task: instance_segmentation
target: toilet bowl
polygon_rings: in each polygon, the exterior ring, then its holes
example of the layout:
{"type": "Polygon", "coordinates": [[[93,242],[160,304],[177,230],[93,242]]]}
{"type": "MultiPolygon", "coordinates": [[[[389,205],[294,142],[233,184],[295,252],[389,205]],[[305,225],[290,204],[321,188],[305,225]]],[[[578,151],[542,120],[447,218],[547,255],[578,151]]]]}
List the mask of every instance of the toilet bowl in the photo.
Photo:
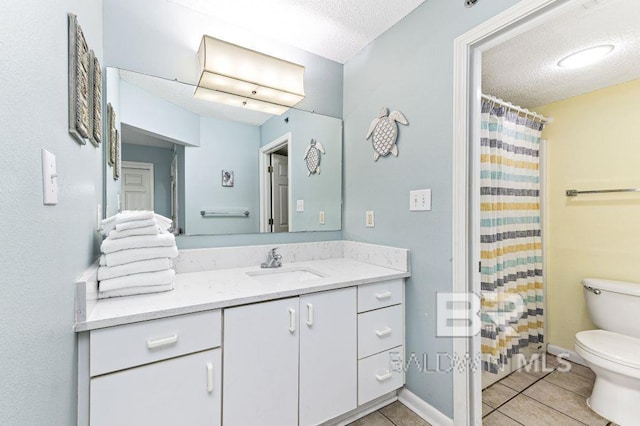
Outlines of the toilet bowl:
{"type": "Polygon", "coordinates": [[[593,322],[602,329],[577,332],[575,339],[575,350],[586,362],[596,375],[596,379],[591,396],[586,400],[589,407],[602,416],[622,426],[640,424],[640,325],[637,321],[637,316],[640,311],[640,284],[596,279],[585,279],[582,284],[589,314],[593,322]]]}
{"type": "Polygon", "coordinates": [[[576,353],[582,357],[596,374],[596,381],[591,395],[587,401],[589,407],[602,416],[622,426],[627,425],[637,424],[640,419],[640,339],[627,336],[603,330],[590,330],[577,333],[575,347],[576,353]]]}

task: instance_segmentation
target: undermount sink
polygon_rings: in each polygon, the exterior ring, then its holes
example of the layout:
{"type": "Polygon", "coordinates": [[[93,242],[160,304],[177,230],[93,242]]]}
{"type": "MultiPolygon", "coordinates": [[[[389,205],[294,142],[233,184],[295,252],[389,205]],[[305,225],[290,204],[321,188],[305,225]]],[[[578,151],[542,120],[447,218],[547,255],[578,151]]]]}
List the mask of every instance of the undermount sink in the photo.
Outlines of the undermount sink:
{"type": "Polygon", "coordinates": [[[277,269],[269,269],[247,272],[245,273],[253,279],[265,284],[286,284],[303,282],[324,277],[325,275],[308,268],[295,268],[277,269]]]}

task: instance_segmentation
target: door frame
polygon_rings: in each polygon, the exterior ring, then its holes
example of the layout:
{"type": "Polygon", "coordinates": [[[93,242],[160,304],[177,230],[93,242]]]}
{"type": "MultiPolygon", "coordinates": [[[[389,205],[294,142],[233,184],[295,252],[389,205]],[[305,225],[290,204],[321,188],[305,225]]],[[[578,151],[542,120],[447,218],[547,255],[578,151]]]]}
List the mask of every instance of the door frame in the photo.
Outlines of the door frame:
{"type": "MultiPolygon", "coordinates": [[[[265,145],[260,148],[259,153],[260,205],[260,233],[270,232],[268,221],[271,211],[270,178],[268,171],[269,161],[269,155],[285,146],[288,146],[288,152],[291,153],[291,132],[288,132],[265,145]]],[[[292,166],[291,161],[288,161],[287,171],[288,185],[288,209],[289,221],[291,221],[292,205],[292,166]]]]}
{"type": "MultiPolygon", "coordinates": [[[[151,172],[150,189],[150,200],[152,208],[155,212],[155,202],[154,198],[155,188],[154,183],[155,179],[154,168],[154,164],[152,163],[141,162],[129,161],[121,161],[121,168],[124,170],[126,168],[135,169],[147,170],[151,172]]],[[[123,199],[123,204],[126,203],[126,199],[123,199]]],[[[124,178],[124,171],[122,172],[123,180],[124,178]]],[[[122,185],[124,188],[124,181],[122,185]]],[[[124,211],[127,208],[123,208],[124,211]]]]}
{"type": "MultiPolygon", "coordinates": [[[[457,293],[471,293],[480,294],[480,274],[476,272],[480,249],[479,240],[475,237],[479,232],[479,173],[479,150],[473,150],[472,146],[479,146],[481,90],[481,58],[483,52],[544,23],[581,4],[585,0],[524,0],[460,36],[454,40],[453,122],[452,239],[452,292],[457,293]]],[[[481,367],[473,368],[453,368],[454,425],[482,425],[481,367]]],[[[463,358],[467,353],[473,361],[480,355],[481,338],[478,334],[467,338],[459,337],[453,338],[453,352],[463,358]]]]}

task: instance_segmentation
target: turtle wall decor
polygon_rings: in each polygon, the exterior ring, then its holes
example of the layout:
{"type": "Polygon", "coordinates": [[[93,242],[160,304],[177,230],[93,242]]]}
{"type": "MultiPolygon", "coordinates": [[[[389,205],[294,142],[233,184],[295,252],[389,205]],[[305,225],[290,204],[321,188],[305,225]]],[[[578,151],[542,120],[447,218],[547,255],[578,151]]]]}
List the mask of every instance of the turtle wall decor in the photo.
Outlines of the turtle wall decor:
{"type": "Polygon", "coordinates": [[[325,154],[325,151],[322,145],[314,139],[311,139],[310,145],[306,148],[304,157],[307,167],[309,177],[312,173],[316,173],[320,174],[320,160],[321,154],[325,154]]]}
{"type": "Polygon", "coordinates": [[[372,138],[372,143],[374,150],[374,161],[377,161],[381,156],[385,156],[391,153],[395,156],[398,156],[398,149],[396,143],[398,135],[398,129],[397,122],[408,126],[408,121],[402,113],[398,111],[393,111],[390,113],[386,107],[383,107],[378,117],[372,121],[365,139],[372,138]]]}

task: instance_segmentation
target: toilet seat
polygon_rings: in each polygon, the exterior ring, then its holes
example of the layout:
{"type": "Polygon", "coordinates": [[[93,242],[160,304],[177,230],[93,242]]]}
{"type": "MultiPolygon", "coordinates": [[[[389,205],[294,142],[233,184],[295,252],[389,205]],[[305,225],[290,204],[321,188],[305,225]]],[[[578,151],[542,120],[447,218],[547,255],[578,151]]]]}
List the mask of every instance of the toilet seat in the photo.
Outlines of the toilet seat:
{"type": "Polygon", "coordinates": [[[576,341],[576,346],[588,353],[605,360],[626,367],[640,370],[640,338],[636,338],[604,330],[589,330],[577,333],[575,337],[576,341]]]}

